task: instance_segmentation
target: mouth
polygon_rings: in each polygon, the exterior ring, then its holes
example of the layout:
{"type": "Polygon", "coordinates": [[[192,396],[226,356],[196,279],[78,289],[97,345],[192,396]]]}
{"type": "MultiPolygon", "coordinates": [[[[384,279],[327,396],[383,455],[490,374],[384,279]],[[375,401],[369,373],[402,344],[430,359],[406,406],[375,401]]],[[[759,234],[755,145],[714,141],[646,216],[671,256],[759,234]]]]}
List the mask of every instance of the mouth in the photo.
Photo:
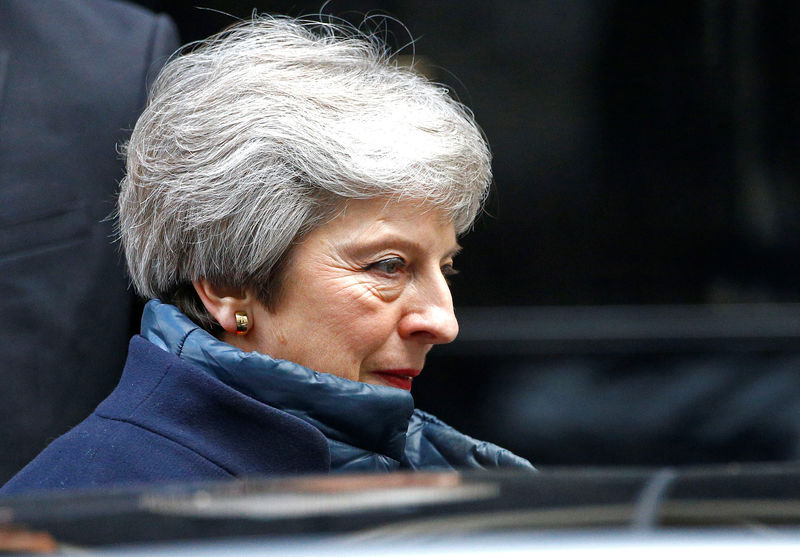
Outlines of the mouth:
{"type": "Polygon", "coordinates": [[[418,369],[389,369],[387,370],[376,370],[371,372],[385,384],[389,386],[410,391],[411,389],[413,378],[417,376],[422,372],[418,369]]]}

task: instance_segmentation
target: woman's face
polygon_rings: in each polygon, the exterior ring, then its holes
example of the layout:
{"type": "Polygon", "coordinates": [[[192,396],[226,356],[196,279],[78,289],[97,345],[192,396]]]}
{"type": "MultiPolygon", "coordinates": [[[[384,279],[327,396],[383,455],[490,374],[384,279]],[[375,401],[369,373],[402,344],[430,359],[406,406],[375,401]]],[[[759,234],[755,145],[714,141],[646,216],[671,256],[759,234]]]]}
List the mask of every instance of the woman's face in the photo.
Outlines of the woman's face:
{"type": "Polygon", "coordinates": [[[444,218],[440,211],[421,206],[416,201],[351,200],[341,215],[308,235],[302,243],[294,248],[283,279],[284,289],[276,306],[272,311],[259,304],[255,305],[252,328],[246,336],[237,338],[237,346],[301,364],[315,370],[362,382],[410,389],[412,380],[422,370],[427,353],[433,345],[452,341],[459,332],[446,276],[453,273],[453,258],[459,249],[452,222],[444,218]]]}

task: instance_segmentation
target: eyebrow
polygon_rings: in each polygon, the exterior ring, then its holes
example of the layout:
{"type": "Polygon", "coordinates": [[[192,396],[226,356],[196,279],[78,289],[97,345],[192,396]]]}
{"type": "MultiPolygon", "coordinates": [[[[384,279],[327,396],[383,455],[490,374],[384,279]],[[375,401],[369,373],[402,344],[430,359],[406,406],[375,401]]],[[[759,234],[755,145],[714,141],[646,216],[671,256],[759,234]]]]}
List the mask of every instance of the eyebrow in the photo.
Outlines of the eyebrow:
{"type": "Polygon", "coordinates": [[[463,250],[463,248],[460,244],[456,243],[454,247],[449,251],[447,252],[446,256],[449,257],[455,257],[460,254],[463,250]]]}
{"type": "MultiPolygon", "coordinates": [[[[372,239],[362,242],[358,240],[351,240],[344,243],[342,247],[346,251],[360,253],[375,251],[388,246],[399,246],[405,249],[418,252],[426,251],[424,245],[400,236],[390,234],[385,236],[372,239]]],[[[463,249],[461,245],[456,242],[454,246],[443,254],[442,259],[452,258],[458,255],[463,249]]]]}

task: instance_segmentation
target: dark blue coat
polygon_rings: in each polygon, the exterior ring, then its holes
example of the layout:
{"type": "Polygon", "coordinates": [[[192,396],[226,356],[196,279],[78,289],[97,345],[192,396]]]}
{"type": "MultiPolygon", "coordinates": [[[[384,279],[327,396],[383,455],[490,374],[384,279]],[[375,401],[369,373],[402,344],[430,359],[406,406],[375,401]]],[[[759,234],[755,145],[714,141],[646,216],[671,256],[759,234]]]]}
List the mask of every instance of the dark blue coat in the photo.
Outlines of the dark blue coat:
{"type": "Polygon", "coordinates": [[[387,471],[401,469],[443,469],[509,466],[533,469],[528,462],[490,443],[478,441],[459,432],[430,415],[414,409],[412,395],[401,389],[365,384],[314,371],[297,364],[255,352],[244,352],[211,336],[170,305],[151,300],[145,308],[141,330],[146,337],[133,337],[127,363],[119,386],[85,421],[50,445],[0,491],[0,495],[30,490],[169,481],[193,481],[245,476],[334,471],[387,471]]]}
{"type": "Polygon", "coordinates": [[[56,440],[0,490],[0,495],[42,489],[58,489],[144,482],[185,481],[287,473],[327,472],[331,466],[327,439],[320,431],[300,419],[270,407],[238,392],[193,366],[138,336],[131,340],[127,364],[118,387],[92,414],[76,427],[56,440]]]}

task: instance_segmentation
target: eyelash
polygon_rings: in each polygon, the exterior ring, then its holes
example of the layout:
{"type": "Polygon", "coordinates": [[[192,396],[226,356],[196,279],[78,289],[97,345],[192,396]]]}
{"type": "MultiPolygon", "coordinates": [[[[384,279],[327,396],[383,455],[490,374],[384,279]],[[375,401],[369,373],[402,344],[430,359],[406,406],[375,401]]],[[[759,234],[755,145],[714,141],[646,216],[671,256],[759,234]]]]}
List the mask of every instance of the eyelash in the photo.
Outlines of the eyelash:
{"type": "Polygon", "coordinates": [[[447,278],[452,277],[459,274],[461,272],[457,269],[455,269],[452,263],[444,265],[441,269],[443,275],[447,278]]]}
{"type": "Polygon", "coordinates": [[[397,257],[393,257],[375,262],[368,265],[364,270],[375,270],[388,275],[392,275],[396,273],[398,269],[404,269],[406,265],[405,261],[401,258],[397,257]],[[381,266],[396,265],[395,270],[387,270],[381,266]]]}
{"type": "Polygon", "coordinates": [[[452,263],[444,265],[441,269],[442,273],[448,286],[452,285],[452,279],[455,275],[459,274],[460,271],[454,268],[452,263]]]}
{"type": "MultiPolygon", "coordinates": [[[[392,275],[396,274],[398,270],[404,270],[406,266],[406,262],[401,257],[392,257],[372,263],[366,266],[364,270],[369,271],[371,270],[380,272],[387,275],[392,275]],[[388,265],[397,266],[390,270],[382,268],[388,265]]],[[[454,268],[452,262],[441,266],[441,271],[448,284],[450,284],[450,278],[460,273],[458,270],[454,268]]]]}

